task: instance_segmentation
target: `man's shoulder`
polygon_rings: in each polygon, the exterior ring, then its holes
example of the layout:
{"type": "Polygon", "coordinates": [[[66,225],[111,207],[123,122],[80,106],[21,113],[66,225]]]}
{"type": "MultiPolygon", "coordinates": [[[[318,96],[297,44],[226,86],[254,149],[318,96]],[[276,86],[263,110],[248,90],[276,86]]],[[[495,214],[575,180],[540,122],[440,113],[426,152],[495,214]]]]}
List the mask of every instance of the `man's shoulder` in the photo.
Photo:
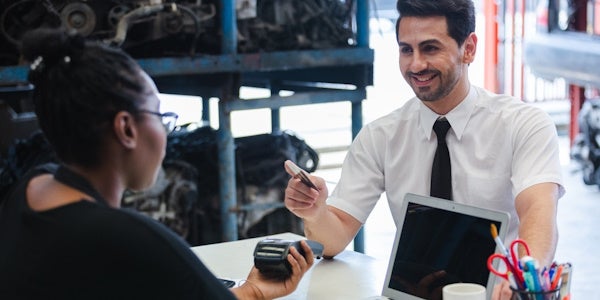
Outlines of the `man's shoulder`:
{"type": "Polygon", "coordinates": [[[516,105],[520,105],[525,104],[520,99],[514,96],[506,94],[492,92],[492,91],[479,87],[474,87],[477,93],[478,105],[483,106],[495,106],[516,105]]]}
{"type": "Polygon", "coordinates": [[[478,96],[477,99],[477,106],[481,107],[488,108],[490,112],[517,113],[525,111],[529,113],[539,113],[543,114],[545,112],[538,107],[526,102],[519,98],[511,95],[495,93],[480,87],[475,87],[478,96]]]}

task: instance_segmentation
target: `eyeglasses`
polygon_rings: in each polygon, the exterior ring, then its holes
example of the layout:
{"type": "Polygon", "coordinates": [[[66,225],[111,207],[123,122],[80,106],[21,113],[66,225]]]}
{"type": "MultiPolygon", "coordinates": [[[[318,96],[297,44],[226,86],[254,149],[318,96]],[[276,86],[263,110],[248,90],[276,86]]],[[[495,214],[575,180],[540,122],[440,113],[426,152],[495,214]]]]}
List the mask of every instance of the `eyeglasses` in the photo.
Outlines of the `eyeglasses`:
{"type": "Polygon", "coordinates": [[[167,112],[163,113],[155,112],[147,110],[138,110],[138,112],[151,114],[157,116],[161,117],[161,120],[165,129],[168,135],[170,133],[176,128],[176,122],[178,118],[177,114],[173,112],[167,112]]]}

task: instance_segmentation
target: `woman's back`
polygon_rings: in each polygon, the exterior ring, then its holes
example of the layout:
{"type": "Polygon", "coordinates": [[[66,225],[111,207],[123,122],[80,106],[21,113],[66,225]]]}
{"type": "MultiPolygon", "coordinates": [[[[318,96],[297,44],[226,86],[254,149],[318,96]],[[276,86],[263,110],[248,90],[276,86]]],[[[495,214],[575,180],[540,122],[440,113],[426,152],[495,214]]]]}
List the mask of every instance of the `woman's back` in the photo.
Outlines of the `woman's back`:
{"type": "MultiPolygon", "coordinates": [[[[78,201],[38,213],[30,209],[25,198],[25,189],[30,178],[43,173],[56,173],[56,165],[46,165],[35,170],[16,189],[0,210],[0,270],[0,299],[40,299],[141,298],[190,299],[207,298],[214,299],[234,297],[209,272],[199,261],[183,240],[158,223],[135,212],[109,207],[101,201],[78,201]]],[[[81,177],[59,166],[57,178],[65,185],[81,185],[81,177]]],[[[87,195],[95,192],[84,191],[87,195]]]]}

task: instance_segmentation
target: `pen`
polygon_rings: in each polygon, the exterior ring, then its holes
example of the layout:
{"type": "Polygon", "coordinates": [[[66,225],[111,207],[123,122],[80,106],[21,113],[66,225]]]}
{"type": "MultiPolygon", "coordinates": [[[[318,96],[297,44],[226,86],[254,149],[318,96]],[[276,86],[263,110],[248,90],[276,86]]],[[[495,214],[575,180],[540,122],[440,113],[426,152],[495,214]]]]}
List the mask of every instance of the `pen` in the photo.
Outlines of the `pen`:
{"type": "Polygon", "coordinates": [[[502,253],[506,258],[507,266],[507,270],[511,271],[514,277],[515,285],[518,289],[524,288],[525,283],[517,261],[511,260],[512,258],[509,251],[505,246],[499,236],[497,228],[495,224],[491,222],[490,227],[490,231],[493,238],[497,245],[501,249],[502,253]]]}
{"type": "Polygon", "coordinates": [[[523,274],[524,280],[525,290],[532,292],[536,291],[535,290],[534,284],[533,282],[533,278],[532,278],[530,273],[528,272],[524,272],[523,274]]]}
{"type": "Polygon", "coordinates": [[[518,290],[519,288],[519,287],[516,282],[514,275],[511,271],[507,271],[507,278],[511,287],[512,288],[518,290]]]}
{"type": "Polygon", "coordinates": [[[541,274],[541,285],[543,290],[546,291],[550,291],[551,289],[551,283],[549,273],[547,269],[545,267],[541,274]]]}
{"type": "Polygon", "coordinates": [[[562,275],[563,266],[561,263],[561,266],[560,264],[555,272],[551,285],[551,290],[553,290],[557,288],[559,282],[562,275]]]}
{"type": "MultiPolygon", "coordinates": [[[[524,263],[524,268],[526,272],[525,271],[524,275],[527,274],[531,277],[531,282],[532,286],[530,290],[534,292],[541,292],[542,290],[542,286],[540,280],[539,274],[536,265],[537,263],[534,258],[533,258],[529,256],[526,256],[522,258],[522,259],[524,263]]],[[[537,300],[543,300],[542,296],[543,295],[539,294],[535,296],[537,300]]]]}
{"type": "Polygon", "coordinates": [[[508,250],[503,243],[498,234],[498,231],[496,225],[493,223],[490,224],[490,229],[492,236],[494,239],[497,245],[501,250],[502,252],[507,258],[510,261],[509,251],[508,250]]]}
{"type": "Polygon", "coordinates": [[[570,299],[570,284],[572,272],[572,265],[569,263],[564,263],[562,273],[560,277],[561,277],[561,281],[560,294],[563,299],[570,299]]]}

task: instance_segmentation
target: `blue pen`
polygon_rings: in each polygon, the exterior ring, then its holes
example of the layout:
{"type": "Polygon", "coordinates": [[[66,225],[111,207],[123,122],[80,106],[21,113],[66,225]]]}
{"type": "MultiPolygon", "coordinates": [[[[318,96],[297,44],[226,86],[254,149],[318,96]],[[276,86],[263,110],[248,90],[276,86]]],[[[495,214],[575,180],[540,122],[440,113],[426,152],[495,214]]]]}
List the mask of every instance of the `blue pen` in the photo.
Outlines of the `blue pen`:
{"type": "Polygon", "coordinates": [[[535,292],[534,288],[535,289],[533,281],[532,274],[528,272],[524,272],[523,275],[524,279],[525,289],[526,290],[530,292],[535,292]]]}
{"type": "MultiPolygon", "coordinates": [[[[524,263],[526,272],[530,274],[531,274],[533,286],[532,289],[533,292],[542,292],[542,289],[539,276],[538,271],[536,267],[537,262],[532,257],[526,256],[521,259],[524,263]]],[[[539,300],[543,300],[543,298],[542,294],[536,294],[536,299],[539,300]]]]}

